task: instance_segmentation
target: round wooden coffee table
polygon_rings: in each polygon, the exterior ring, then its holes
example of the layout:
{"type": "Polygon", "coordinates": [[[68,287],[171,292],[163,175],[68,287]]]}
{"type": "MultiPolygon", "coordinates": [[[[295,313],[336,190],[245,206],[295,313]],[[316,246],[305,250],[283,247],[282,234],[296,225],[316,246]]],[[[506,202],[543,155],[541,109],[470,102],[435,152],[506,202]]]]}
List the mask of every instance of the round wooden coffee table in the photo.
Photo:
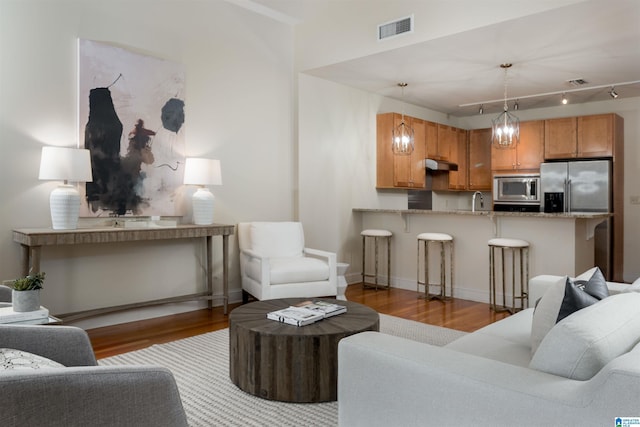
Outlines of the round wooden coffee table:
{"type": "Polygon", "coordinates": [[[357,303],[323,298],[321,300],[347,306],[347,312],[342,314],[321,320],[313,324],[298,327],[267,319],[266,313],[297,304],[310,298],[292,298],[253,302],[239,307],[230,312],[229,320],[230,352],[230,378],[243,391],[266,399],[291,402],[320,402],[337,400],[338,343],[342,338],[364,331],[379,331],[379,315],[375,310],[357,303]]]}

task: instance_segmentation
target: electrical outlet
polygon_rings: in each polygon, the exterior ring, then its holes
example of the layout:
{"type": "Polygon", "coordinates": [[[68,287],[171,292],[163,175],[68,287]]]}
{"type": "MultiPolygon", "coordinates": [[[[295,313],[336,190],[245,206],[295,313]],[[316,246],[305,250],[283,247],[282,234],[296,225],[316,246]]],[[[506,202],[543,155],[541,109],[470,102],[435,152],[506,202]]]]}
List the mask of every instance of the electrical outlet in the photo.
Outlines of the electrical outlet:
{"type": "Polygon", "coordinates": [[[630,203],[633,204],[637,205],[640,204],[640,196],[636,195],[632,195],[634,196],[630,196],[630,203]]]}

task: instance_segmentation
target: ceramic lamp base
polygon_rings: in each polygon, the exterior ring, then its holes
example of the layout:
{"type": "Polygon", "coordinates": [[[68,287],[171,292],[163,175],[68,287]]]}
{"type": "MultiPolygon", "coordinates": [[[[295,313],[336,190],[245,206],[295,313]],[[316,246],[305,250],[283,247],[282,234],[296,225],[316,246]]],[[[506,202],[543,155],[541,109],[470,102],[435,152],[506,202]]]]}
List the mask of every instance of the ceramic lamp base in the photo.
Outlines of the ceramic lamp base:
{"type": "Polygon", "coordinates": [[[77,190],[72,185],[64,184],[53,190],[50,196],[50,209],[53,229],[76,229],[78,221],[80,206],[80,196],[77,190]]]}
{"type": "Polygon", "coordinates": [[[213,224],[214,201],[214,197],[208,188],[201,187],[196,190],[192,197],[193,219],[194,224],[199,225],[208,225],[213,224]]]}

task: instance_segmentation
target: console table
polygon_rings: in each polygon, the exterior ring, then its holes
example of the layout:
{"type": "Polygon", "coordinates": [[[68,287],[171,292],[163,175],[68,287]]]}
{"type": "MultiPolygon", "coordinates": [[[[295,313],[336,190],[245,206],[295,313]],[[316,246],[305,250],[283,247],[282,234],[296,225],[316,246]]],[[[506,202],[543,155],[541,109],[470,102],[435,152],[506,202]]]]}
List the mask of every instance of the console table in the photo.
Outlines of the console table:
{"type": "Polygon", "coordinates": [[[69,321],[128,309],[161,304],[194,300],[207,300],[209,308],[212,308],[213,290],[213,277],[212,240],[213,236],[223,236],[223,293],[224,315],[228,312],[228,237],[234,233],[234,225],[213,224],[211,225],[181,225],[170,227],[134,228],[103,227],[99,228],[82,228],[71,230],[57,230],[46,228],[13,229],[13,240],[22,246],[22,271],[23,275],[40,272],[41,246],[49,246],[112,243],[175,239],[203,239],[206,247],[206,291],[193,294],[89,310],[58,315],[62,320],[69,321]]]}

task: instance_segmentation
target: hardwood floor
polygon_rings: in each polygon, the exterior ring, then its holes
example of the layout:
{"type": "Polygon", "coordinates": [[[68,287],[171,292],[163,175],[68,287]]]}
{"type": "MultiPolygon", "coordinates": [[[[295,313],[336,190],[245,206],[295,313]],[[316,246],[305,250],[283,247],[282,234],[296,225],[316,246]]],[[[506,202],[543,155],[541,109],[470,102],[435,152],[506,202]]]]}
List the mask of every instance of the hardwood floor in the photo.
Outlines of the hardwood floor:
{"type": "MultiPolygon", "coordinates": [[[[496,313],[490,310],[488,304],[456,299],[443,302],[435,300],[429,301],[418,299],[416,292],[393,288],[389,290],[364,289],[361,284],[352,284],[347,289],[346,296],[348,300],[366,305],[381,313],[430,324],[470,332],[506,317],[509,313],[496,313]]],[[[228,317],[223,314],[222,306],[209,310],[202,310],[88,330],[97,359],[103,358],[147,347],[154,344],[163,343],[228,327],[228,317]]],[[[229,310],[231,310],[241,304],[230,304],[229,310]]]]}

